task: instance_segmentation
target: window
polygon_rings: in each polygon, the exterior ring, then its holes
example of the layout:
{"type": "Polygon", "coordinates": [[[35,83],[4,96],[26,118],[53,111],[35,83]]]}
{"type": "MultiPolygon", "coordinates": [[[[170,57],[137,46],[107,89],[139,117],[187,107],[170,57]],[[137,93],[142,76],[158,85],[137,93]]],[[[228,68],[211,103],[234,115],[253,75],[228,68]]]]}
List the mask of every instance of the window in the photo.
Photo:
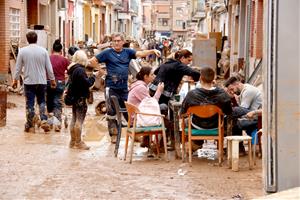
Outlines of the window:
{"type": "Polygon", "coordinates": [[[177,7],[176,10],[177,15],[178,14],[182,14],[183,12],[183,8],[177,7]]]}
{"type": "Polygon", "coordinates": [[[13,39],[19,39],[20,37],[20,11],[19,9],[11,8],[9,10],[9,16],[10,32],[10,38],[13,39]]]}
{"type": "Polygon", "coordinates": [[[168,20],[169,22],[168,18],[158,18],[158,25],[161,26],[168,26],[168,20]]]}
{"type": "Polygon", "coordinates": [[[176,26],[178,27],[182,27],[183,25],[183,20],[176,20],[176,26]]]}

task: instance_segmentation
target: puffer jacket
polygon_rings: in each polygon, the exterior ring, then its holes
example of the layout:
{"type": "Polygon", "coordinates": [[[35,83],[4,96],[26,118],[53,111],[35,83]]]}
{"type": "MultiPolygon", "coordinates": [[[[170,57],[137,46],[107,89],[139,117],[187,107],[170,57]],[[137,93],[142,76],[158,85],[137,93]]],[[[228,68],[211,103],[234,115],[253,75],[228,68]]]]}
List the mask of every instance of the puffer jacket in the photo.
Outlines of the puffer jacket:
{"type": "Polygon", "coordinates": [[[89,96],[89,88],[94,85],[95,79],[95,75],[88,77],[85,70],[85,67],[79,64],[74,64],[69,67],[68,72],[69,77],[71,77],[72,81],[72,94],[75,98],[75,100],[77,100],[81,98],[81,97],[86,98],[89,96]]]}

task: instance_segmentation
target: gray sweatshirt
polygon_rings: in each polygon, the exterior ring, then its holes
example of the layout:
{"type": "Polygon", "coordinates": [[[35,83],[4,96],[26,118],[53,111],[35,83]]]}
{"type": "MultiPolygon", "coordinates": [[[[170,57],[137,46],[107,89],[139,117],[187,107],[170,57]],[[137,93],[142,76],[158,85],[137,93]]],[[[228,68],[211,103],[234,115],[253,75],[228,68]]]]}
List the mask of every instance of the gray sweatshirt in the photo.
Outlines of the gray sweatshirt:
{"type": "Polygon", "coordinates": [[[44,48],[39,46],[36,44],[29,44],[28,46],[21,48],[18,54],[17,60],[16,63],[16,72],[14,78],[15,80],[19,80],[23,67],[24,67],[24,84],[30,85],[37,84],[47,84],[47,75],[50,80],[55,80],[55,79],[52,67],[48,53],[44,48]]]}

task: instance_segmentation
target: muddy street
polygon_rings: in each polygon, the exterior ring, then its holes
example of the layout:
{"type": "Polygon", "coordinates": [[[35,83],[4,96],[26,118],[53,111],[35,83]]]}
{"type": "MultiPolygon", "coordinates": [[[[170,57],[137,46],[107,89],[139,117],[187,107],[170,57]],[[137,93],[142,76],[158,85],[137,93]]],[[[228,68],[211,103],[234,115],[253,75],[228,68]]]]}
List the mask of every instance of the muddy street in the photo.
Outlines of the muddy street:
{"type": "MultiPolygon", "coordinates": [[[[115,158],[113,152],[115,145],[111,145],[106,134],[104,116],[95,116],[94,104],[89,106],[88,114],[84,128],[86,134],[85,141],[92,148],[88,151],[68,149],[69,133],[64,127],[60,133],[52,131],[46,135],[41,129],[37,129],[35,134],[23,132],[25,119],[24,96],[8,95],[8,102],[13,103],[7,111],[7,126],[0,129],[0,199],[250,199],[255,197],[264,196],[263,191],[261,159],[257,159],[257,164],[252,171],[248,169],[247,157],[242,157],[240,163],[240,172],[234,172],[228,169],[226,160],[222,167],[215,165],[216,161],[194,158],[192,168],[187,164],[183,164],[181,160],[175,160],[174,152],[169,152],[170,162],[165,162],[161,153],[161,159],[155,158],[147,158],[147,150],[136,145],[132,164],[122,160],[123,156],[124,139],[122,138],[119,156],[115,158]]],[[[64,112],[70,120],[71,111],[68,107],[64,112]]],[[[95,103],[100,99],[96,94],[95,103]]]]}

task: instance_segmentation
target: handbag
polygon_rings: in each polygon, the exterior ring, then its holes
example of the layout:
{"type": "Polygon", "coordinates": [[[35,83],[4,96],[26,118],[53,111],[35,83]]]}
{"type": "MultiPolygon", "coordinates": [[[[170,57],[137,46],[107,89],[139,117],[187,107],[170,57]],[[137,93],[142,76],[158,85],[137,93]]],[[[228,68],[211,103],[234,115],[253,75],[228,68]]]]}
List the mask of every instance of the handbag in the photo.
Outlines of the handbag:
{"type": "Polygon", "coordinates": [[[72,105],[75,103],[75,98],[72,93],[72,81],[70,76],[66,85],[66,88],[64,96],[64,101],[65,105],[71,106],[72,105]]]}
{"type": "MultiPolygon", "coordinates": [[[[158,102],[155,98],[151,97],[145,97],[141,102],[138,107],[141,112],[149,114],[157,114],[161,115],[160,107],[159,106],[158,102]]],[[[153,116],[138,114],[137,117],[137,127],[157,126],[161,125],[162,124],[161,117],[159,116],[153,116]]]]}

